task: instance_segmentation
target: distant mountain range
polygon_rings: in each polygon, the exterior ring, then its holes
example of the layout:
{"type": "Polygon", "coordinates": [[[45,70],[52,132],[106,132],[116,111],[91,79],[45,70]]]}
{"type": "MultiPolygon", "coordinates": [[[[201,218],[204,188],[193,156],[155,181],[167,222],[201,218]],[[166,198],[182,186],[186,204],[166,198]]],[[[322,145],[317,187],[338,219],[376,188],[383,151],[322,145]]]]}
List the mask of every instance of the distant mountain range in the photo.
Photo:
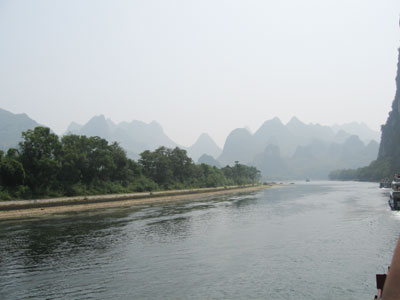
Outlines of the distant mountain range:
{"type": "MultiPolygon", "coordinates": [[[[140,153],[146,150],[153,150],[160,146],[173,147],[179,147],[187,150],[189,156],[195,161],[216,166],[232,165],[237,161],[259,168],[265,178],[302,178],[306,177],[325,178],[332,169],[358,167],[367,164],[376,158],[379,146],[376,140],[380,134],[373,131],[362,123],[352,123],[330,127],[317,124],[306,124],[294,117],[285,125],[277,118],[265,121],[253,135],[245,128],[234,129],[228,136],[222,151],[209,135],[205,133],[201,134],[194,144],[188,148],[180,146],[166,135],[161,125],[154,121],[150,123],[134,120],[130,122],[116,123],[102,115],[92,117],[84,126],[73,122],[69,125],[65,134],[73,134],[102,137],[111,142],[116,141],[127,151],[128,156],[134,159],[138,159],[140,153]]],[[[40,125],[25,114],[16,114],[0,109],[0,148],[5,150],[11,147],[16,147],[21,138],[21,132],[27,129],[31,129],[40,125]]]]}
{"type": "Polygon", "coordinates": [[[38,123],[30,118],[25,114],[14,114],[8,111],[0,109],[0,149],[4,151],[11,148],[17,147],[18,143],[22,140],[21,135],[22,132],[28,130],[40,125],[38,123]]]}
{"type": "Polygon", "coordinates": [[[198,163],[201,164],[203,163],[212,166],[216,166],[214,167],[220,168],[221,166],[219,162],[212,156],[210,155],[204,154],[198,159],[198,163]]]}
{"type": "Polygon", "coordinates": [[[106,139],[110,141],[117,141],[127,152],[130,157],[134,159],[138,158],[140,153],[146,150],[154,150],[160,146],[172,148],[177,147],[187,150],[189,156],[195,161],[203,154],[208,154],[217,157],[221,152],[221,150],[207,133],[203,133],[193,145],[187,148],[179,145],[170,139],[164,132],[160,124],[154,121],[148,124],[144,122],[135,120],[128,122],[122,122],[117,124],[101,115],[92,118],[84,125],[80,125],[74,122],[69,125],[66,134],[70,133],[74,134],[90,136],[98,136],[106,139]]]}
{"type": "Polygon", "coordinates": [[[376,158],[379,149],[379,145],[376,141],[372,141],[365,145],[357,136],[353,135],[348,138],[344,143],[326,142],[319,140],[314,140],[309,144],[305,146],[298,146],[292,157],[283,157],[279,151],[279,147],[273,146],[277,148],[272,156],[268,150],[256,157],[251,163],[259,168],[267,178],[274,178],[278,177],[282,179],[289,178],[303,179],[306,177],[310,178],[325,179],[331,171],[337,168],[354,168],[366,165],[376,158]],[[279,167],[281,171],[272,172],[271,165],[275,165],[275,169],[279,167]]]}
{"type": "Polygon", "coordinates": [[[197,160],[204,154],[206,154],[213,157],[214,158],[218,157],[221,153],[222,151],[217,145],[213,139],[206,133],[202,133],[199,137],[195,143],[191,146],[187,148],[187,152],[190,157],[195,161],[199,161],[197,160]]]}
{"type": "Polygon", "coordinates": [[[346,132],[352,135],[356,135],[362,140],[365,142],[368,142],[372,140],[379,141],[381,137],[381,133],[371,130],[368,126],[363,123],[351,122],[353,123],[342,124],[344,125],[338,125],[336,124],[332,126],[332,129],[337,133],[341,131],[346,132]]]}
{"type": "Polygon", "coordinates": [[[122,122],[118,124],[114,123],[112,120],[104,118],[104,115],[99,115],[90,119],[86,124],[82,125],[75,123],[71,123],[66,132],[66,134],[73,134],[91,136],[98,136],[111,142],[114,141],[118,142],[127,152],[128,156],[134,159],[138,158],[140,153],[146,150],[153,150],[160,146],[171,147],[179,146],[169,138],[164,132],[160,124],[154,121],[148,124],[143,122],[134,120],[130,122],[122,122]]]}
{"type": "MultiPolygon", "coordinates": [[[[306,124],[294,117],[285,125],[277,118],[265,122],[253,135],[247,129],[239,128],[232,131],[227,138],[222,153],[218,159],[222,165],[232,164],[236,161],[255,166],[262,171],[264,178],[273,179],[303,178],[307,177],[316,178],[327,178],[330,171],[336,168],[352,168],[366,165],[376,158],[379,146],[378,142],[374,140],[362,141],[359,136],[350,134],[339,126],[334,129],[330,127],[317,124],[306,124]]],[[[365,124],[352,123],[352,132],[359,132],[365,139],[370,137],[374,134],[371,129],[365,130],[365,124]]]]}

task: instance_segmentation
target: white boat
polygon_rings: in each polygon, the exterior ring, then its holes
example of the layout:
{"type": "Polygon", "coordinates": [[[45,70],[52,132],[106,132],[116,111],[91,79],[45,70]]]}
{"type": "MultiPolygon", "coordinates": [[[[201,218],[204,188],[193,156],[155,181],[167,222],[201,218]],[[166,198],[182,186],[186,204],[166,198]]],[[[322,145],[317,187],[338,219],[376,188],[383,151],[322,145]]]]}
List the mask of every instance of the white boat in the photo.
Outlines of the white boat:
{"type": "Polygon", "coordinates": [[[393,211],[394,210],[400,210],[400,182],[395,180],[395,181],[392,182],[390,194],[389,204],[393,211]]]}

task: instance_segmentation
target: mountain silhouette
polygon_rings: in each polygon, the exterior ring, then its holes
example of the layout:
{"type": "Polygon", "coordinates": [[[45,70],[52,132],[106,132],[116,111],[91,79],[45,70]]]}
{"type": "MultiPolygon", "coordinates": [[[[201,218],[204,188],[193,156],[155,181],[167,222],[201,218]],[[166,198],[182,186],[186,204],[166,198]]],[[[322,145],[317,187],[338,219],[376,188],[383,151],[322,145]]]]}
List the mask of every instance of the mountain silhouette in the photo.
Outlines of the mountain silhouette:
{"type": "Polygon", "coordinates": [[[187,148],[187,152],[190,157],[195,161],[197,161],[204,153],[213,157],[217,157],[221,154],[222,150],[221,150],[210,136],[206,133],[202,133],[193,145],[187,148]]]}
{"type": "Polygon", "coordinates": [[[14,148],[18,146],[18,143],[22,140],[21,133],[26,130],[35,128],[37,126],[41,126],[38,123],[25,114],[14,114],[4,109],[0,109],[0,149],[4,151],[10,148],[14,148]]]}

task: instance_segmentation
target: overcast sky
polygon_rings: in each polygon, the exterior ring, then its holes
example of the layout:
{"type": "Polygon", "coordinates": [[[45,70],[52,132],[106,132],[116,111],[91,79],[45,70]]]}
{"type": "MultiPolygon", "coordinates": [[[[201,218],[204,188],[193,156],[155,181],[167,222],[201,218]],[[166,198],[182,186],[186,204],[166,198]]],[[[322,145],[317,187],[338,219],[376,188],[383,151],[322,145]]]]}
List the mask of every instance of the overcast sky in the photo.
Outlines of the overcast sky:
{"type": "Polygon", "coordinates": [[[83,124],[95,115],[103,114],[116,122],[133,120],[158,121],[173,140],[185,146],[192,144],[202,132],[208,132],[221,147],[230,131],[238,127],[247,127],[254,131],[266,120],[277,116],[285,123],[294,115],[302,121],[329,125],[354,121],[364,122],[377,131],[386,120],[395,92],[395,78],[400,35],[399,22],[400,0],[179,0],[129,0],[123,1],[85,0],[11,1],[0,0],[0,107],[15,113],[26,113],[38,122],[49,126],[58,133],[63,133],[71,121],[83,124]]]}

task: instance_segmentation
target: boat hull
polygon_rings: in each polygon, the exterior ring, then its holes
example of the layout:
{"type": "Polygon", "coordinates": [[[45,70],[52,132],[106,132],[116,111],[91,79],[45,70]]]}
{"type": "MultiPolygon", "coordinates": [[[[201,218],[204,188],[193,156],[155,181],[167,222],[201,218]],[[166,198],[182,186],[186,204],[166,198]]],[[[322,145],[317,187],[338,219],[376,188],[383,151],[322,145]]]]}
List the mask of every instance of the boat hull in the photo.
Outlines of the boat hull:
{"type": "Polygon", "coordinates": [[[390,193],[389,204],[392,210],[400,210],[400,191],[393,191],[393,189],[390,193]]]}

